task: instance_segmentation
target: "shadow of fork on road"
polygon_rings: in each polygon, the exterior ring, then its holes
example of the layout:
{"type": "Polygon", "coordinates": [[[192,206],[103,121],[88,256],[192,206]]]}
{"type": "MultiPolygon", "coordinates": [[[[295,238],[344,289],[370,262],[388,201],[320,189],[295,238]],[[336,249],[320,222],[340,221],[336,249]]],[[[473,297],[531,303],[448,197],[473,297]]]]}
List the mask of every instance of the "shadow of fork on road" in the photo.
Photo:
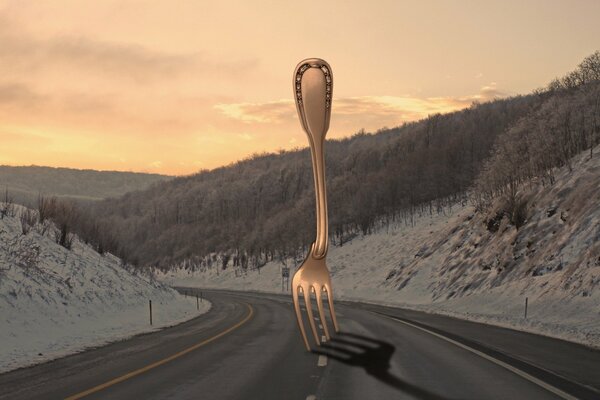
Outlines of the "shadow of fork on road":
{"type": "Polygon", "coordinates": [[[380,340],[351,333],[346,333],[340,332],[328,342],[324,343],[317,349],[312,351],[313,353],[326,356],[330,359],[352,366],[363,368],[367,373],[384,383],[394,388],[407,394],[423,400],[447,400],[447,398],[405,381],[390,372],[390,361],[392,356],[395,351],[395,347],[389,343],[380,340]]]}

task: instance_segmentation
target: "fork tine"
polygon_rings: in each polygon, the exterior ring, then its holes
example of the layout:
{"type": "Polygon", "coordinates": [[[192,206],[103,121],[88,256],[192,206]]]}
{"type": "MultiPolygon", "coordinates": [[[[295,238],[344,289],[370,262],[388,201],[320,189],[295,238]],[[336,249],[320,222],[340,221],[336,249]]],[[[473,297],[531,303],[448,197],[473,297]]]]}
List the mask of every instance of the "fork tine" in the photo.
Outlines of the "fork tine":
{"type": "Polygon", "coordinates": [[[339,333],[339,327],[335,313],[333,301],[333,295],[331,287],[329,284],[325,284],[325,289],[327,293],[330,312],[331,318],[333,323],[334,329],[336,333],[339,333]]]}
{"type": "Polygon", "coordinates": [[[299,298],[298,291],[301,286],[293,286],[292,289],[294,307],[298,324],[300,329],[301,334],[306,347],[307,351],[311,350],[306,334],[302,319],[301,311],[299,302],[299,298]]]}
{"type": "Polygon", "coordinates": [[[309,323],[315,339],[316,345],[319,346],[320,342],[316,328],[316,327],[312,310],[311,298],[310,293],[310,287],[309,289],[305,291],[303,286],[303,288],[305,303],[309,319],[309,323]]]}
{"type": "Polygon", "coordinates": [[[330,339],[330,335],[329,332],[322,302],[322,290],[318,290],[315,288],[317,307],[318,307],[319,315],[327,341],[331,340],[330,339]]]}

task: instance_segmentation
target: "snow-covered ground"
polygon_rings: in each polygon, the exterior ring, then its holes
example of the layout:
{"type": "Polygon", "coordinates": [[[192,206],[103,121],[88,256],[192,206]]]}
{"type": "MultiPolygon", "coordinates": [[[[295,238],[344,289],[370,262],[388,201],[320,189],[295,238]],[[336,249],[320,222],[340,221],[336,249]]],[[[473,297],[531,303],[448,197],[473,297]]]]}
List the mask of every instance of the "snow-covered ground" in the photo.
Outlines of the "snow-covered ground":
{"type": "Polygon", "coordinates": [[[181,295],[174,290],[153,279],[122,267],[119,259],[109,254],[101,255],[88,246],[74,239],[72,250],[68,250],[55,243],[51,226],[44,227],[39,224],[24,236],[21,227],[21,222],[18,216],[25,209],[17,207],[15,217],[7,216],[0,221],[0,373],[80,351],[87,347],[96,346],[179,323],[208,311],[210,304],[205,300],[197,311],[196,300],[181,295]],[[153,326],[149,325],[149,300],[153,301],[153,326]]]}
{"type": "MultiPolygon", "coordinates": [[[[335,296],[343,299],[392,301],[396,300],[418,304],[431,302],[431,297],[427,293],[427,279],[413,279],[410,290],[400,291],[384,285],[390,272],[400,265],[406,264],[413,260],[416,252],[423,243],[430,240],[434,232],[454,224],[471,211],[470,207],[456,209],[451,215],[436,215],[419,218],[414,227],[400,222],[397,226],[368,235],[358,237],[340,247],[330,246],[327,257],[327,264],[332,274],[335,296]]],[[[156,275],[158,279],[172,286],[188,286],[195,285],[200,287],[273,292],[282,292],[281,270],[284,265],[280,262],[274,261],[268,263],[259,270],[244,271],[240,268],[229,267],[223,271],[220,262],[216,262],[213,267],[192,271],[183,267],[164,273],[157,271],[156,275]]],[[[293,260],[288,260],[292,275],[298,265],[291,265],[293,260]]]]}
{"type": "MultiPolygon", "coordinates": [[[[556,172],[557,183],[547,188],[536,182],[526,185],[521,194],[528,199],[528,222],[518,230],[508,222],[508,217],[498,217],[498,230],[488,229],[488,221],[497,214],[499,205],[486,212],[476,212],[471,206],[457,206],[443,215],[421,216],[415,226],[402,224],[380,230],[374,234],[358,237],[340,247],[330,246],[327,261],[331,274],[336,298],[358,300],[412,308],[521,329],[600,347],[600,156],[590,160],[587,153],[574,158],[572,172],[565,168],[556,172]],[[523,318],[526,297],[529,303],[527,319],[523,318]]],[[[271,292],[282,292],[281,262],[268,262],[260,271],[235,268],[230,265],[224,271],[219,260],[210,266],[188,262],[165,273],[158,273],[157,278],[171,285],[271,292]]]]}

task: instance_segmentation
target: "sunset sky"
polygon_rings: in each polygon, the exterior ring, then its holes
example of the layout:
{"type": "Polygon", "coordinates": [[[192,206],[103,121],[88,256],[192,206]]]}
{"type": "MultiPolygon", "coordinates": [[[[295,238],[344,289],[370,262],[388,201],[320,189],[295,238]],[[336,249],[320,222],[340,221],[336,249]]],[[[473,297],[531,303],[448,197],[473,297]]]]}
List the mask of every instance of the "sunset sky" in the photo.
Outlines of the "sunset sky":
{"type": "Polygon", "coordinates": [[[423,118],[429,114],[457,110],[479,101],[529,92],[576,67],[583,58],[600,48],[600,1],[171,1],[0,1],[0,164],[61,166],[65,167],[184,174],[224,165],[255,153],[307,146],[307,140],[298,122],[292,99],[291,75],[298,61],[308,57],[322,57],[331,64],[334,75],[333,113],[328,138],[348,137],[362,128],[371,131],[423,118]]]}

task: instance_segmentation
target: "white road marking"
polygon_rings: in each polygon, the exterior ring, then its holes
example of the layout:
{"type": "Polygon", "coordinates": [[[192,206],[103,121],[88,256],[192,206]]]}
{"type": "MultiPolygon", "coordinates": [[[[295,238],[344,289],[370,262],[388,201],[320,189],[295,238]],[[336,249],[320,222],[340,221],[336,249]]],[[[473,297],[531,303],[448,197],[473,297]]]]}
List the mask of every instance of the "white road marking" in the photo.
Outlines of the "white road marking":
{"type": "Polygon", "coordinates": [[[310,395],[306,397],[306,400],[315,400],[317,399],[315,395],[310,395]]]}
{"type": "Polygon", "coordinates": [[[327,356],[323,355],[319,355],[318,361],[317,365],[320,367],[323,367],[327,365],[327,356]]]}
{"type": "Polygon", "coordinates": [[[577,398],[525,372],[511,365],[486,354],[473,348],[454,340],[430,330],[402,320],[389,316],[377,313],[373,313],[387,318],[393,320],[422,331],[444,340],[468,351],[496,364],[516,374],[529,381],[566,400],[577,400],[577,398]]]}

